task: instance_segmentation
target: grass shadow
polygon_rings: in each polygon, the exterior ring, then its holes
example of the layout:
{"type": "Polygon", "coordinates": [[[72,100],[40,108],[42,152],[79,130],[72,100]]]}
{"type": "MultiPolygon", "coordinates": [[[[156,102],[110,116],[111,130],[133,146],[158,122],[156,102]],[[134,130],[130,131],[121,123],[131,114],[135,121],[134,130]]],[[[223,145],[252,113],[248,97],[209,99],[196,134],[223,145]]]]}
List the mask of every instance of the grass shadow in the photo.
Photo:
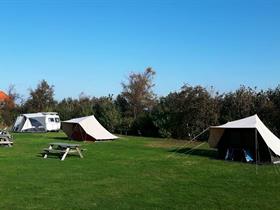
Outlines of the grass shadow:
{"type": "Polygon", "coordinates": [[[187,155],[198,156],[207,157],[211,159],[218,159],[218,152],[214,150],[204,149],[196,149],[190,148],[186,147],[188,148],[177,149],[173,149],[168,152],[183,154],[187,155]]]}
{"type": "MultiPolygon", "coordinates": [[[[39,158],[43,159],[41,160],[50,159],[56,159],[61,160],[62,156],[63,155],[53,154],[48,154],[47,158],[44,158],[44,154],[43,156],[42,153],[37,153],[36,157],[39,158]]],[[[66,158],[64,159],[71,158],[69,157],[74,158],[72,157],[76,158],[80,158],[81,157],[77,154],[67,154],[66,158]]]]}
{"type": "MultiPolygon", "coordinates": [[[[48,155],[48,157],[46,159],[60,159],[59,155],[53,155],[52,154],[48,155]]],[[[36,157],[39,158],[41,158],[43,161],[45,158],[43,157],[45,156],[41,154],[43,153],[37,153],[36,157]]]]}
{"type": "Polygon", "coordinates": [[[69,137],[52,137],[52,139],[61,140],[65,141],[69,141],[70,139],[67,138],[69,137]]]}

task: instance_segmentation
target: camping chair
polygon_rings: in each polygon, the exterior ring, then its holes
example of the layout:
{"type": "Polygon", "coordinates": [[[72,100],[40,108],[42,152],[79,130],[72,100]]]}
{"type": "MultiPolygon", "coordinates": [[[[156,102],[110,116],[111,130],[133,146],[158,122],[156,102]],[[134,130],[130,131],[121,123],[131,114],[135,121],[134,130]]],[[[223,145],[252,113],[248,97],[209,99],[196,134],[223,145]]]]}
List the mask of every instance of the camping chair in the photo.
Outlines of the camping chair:
{"type": "Polygon", "coordinates": [[[246,150],[247,149],[243,149],[245,160],[247,162],[253,162],[254,161],[253,157],[251,153],[248,149],[246,150]]]}

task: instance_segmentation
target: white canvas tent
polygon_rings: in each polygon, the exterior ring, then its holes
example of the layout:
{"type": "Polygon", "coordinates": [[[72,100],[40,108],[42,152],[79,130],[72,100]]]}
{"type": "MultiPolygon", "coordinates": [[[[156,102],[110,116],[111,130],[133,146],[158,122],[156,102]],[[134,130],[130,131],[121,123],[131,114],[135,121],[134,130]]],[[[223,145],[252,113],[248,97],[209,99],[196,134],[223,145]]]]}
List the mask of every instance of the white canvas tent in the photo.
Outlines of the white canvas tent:
{"type": "Polygon", "coordinates": [[[69,139],[94,141],[96,140],[100,141],[105,140],[113,140],[119,138],[108,131],[98,122],[96,118],[92,115],[92,116],[77,118],[62,122],[62,130],[65,132],[69,139]]]}
{"type": "Polygon", "coordinates": [[[32,113],[22,114],[18,116],[13,126],[12,130],[16,132],[38,132],[55,131],[59,131],[60,127],[60,119],[57,113],[53,112],[42,112],[38,113],[32,113]]]}
{"type": "Polygon", "coordinates": [[[275,162],[275,163],[279,161],[278,157],[280,156],[280,139],[275,136],[262,122],[257,115],[255,115],[246,118],[230,122],[220,126],[214,126],[210,127],[210,135],[208,140],[210,147],[214,148],[218,148],[220,150],[224,150],[230,147],[234,147],[240,149],[250,149],[254,155],[254,160],[257,162],[275,162]]]}

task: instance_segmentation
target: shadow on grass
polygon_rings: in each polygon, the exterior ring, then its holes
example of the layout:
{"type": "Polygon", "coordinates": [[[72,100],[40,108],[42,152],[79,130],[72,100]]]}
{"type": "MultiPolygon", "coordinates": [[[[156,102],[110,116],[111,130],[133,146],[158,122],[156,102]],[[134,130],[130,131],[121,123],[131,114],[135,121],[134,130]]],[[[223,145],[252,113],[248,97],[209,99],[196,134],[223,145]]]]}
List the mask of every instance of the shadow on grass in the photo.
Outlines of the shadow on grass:
{"type": "Polygon", "coordinates": [[[198,156],[207,157],[211,159],[218,159],[218,152],[214,150],[204,149],[196,149],[190,148],[186,147],[188,148],[176,149],[170,150],[169,152],[182,154],[194,156],[198,156]]]}
{"type": "MultiPolygon", "coordinates": [[[[61,160],[62,156],[63,155],[53,154],[48,154],[47,158],[44,158],[44,154],[40,153],[37,153],[36,157],[39,158],[43,159],[41,160],[50,159],[56,159],[61,160]]],[[[67,154],[66,158],[64,159],[71,158],[79,158],[80,160],[80,156],[77,154],[67,154]]]]}
{"type": "MultiPolygon", "coordinates": [[[[48,155],[48,157],[46,159],[59,159],[62,158],[58,156],[60,155],[48,155]]],[[[35,156],[42,159],[43,161],[45,158],[43,157],[45,156],[41,154],[43,153],[39,153],[35,156]]]]}
{"type": "Polygon", "coordinates": [[[54,139],[59,140],[68,141],[71,140],[67,138],[69,137],[51,137],[54,139]]]}

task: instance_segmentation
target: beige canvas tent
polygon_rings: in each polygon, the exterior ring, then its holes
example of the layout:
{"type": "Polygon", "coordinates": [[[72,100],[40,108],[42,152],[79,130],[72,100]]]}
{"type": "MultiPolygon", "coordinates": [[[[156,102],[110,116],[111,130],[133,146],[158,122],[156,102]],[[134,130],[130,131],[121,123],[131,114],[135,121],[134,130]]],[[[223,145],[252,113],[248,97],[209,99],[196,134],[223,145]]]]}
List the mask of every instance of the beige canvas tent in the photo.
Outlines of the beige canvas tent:
{"type": "Polygon", "coordinates": [[[65,132],[69,139],[89,141],[93,141],[98,140],[98,141],[107,140],[113,140],[119,138],[108,131],[98,122],[96,118],[92,115],[93,116],[90,116],[79,118],[72,119],[67,121],[63,121],[61,125],[62,125],[62,130],[65,132]]]}
{"type": "Polygon", "coordinates": [[[214,126],[210,127],[210,135],[208,140],[210,147],[214,148],[218,148],[220,157],[225,158],[229,158],[236,159],[242,158],[243,154],[250,156],[252,161],[257,162],[270,162],[279,163],[280,149],[280,139],[275,136],[262,122],[257,115],[255,115],[246,118],[230,122],[220,126],[214,126]],[[231,158],[229,153],[232,153],[233,156],[231,158]]]}

